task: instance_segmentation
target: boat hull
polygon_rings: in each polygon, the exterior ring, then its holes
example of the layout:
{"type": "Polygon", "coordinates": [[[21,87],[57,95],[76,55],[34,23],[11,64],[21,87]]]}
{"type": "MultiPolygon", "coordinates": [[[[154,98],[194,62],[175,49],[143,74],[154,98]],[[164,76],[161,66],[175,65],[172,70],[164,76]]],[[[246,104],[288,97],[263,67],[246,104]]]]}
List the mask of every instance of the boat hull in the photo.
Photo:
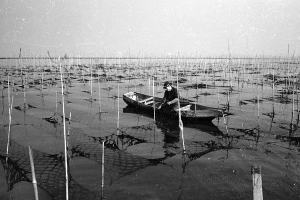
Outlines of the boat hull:
{"type": "MultiPolygon", "coordinates": [[[[130,92],[123,95],[123,99],[125,103],[129,106],[135,107],[137,109],[141,112],[145,112],[149,114],[154,114],[154,108],[156,116],[168,117],[173,119],[177,119],[178,121],[179,116],[179,112],[174,110],[164,109],[158,109],[159,105],[163,98],[155,97],[151,99],[151,97],[152,96],[139,93],[130,92]],[[145,100],[150,99],[151,103],[152,104],[147,104],[146,105],[145,100]],[[133,95],[135,95],[135,98],[133,98],[133,95]]],[[[186,111],[181,111],[181,117],[182,121],[186,122],[205,121],[210,121],[218,117],[222,116],[222,112],[221,111],[217,109],[204,106],[197,104],[192,103],[188,100],[184,99],[180,101],[180,105],[181,107],[186,106],[190,107],[190,110],[186,111]]]]}

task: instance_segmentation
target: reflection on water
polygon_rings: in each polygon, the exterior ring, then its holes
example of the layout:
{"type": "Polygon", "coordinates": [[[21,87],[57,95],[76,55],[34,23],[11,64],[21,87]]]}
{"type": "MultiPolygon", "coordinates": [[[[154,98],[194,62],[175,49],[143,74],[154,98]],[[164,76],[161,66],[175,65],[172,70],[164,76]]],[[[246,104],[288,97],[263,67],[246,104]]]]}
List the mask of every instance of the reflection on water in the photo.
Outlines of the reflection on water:
{"type": "MultiPolygon", "coordinates": [[[[72,128],[70,132],[70,142],[71,146],[69,150],[70,160],[79,156],[87,158],[101,164],[101,158],[102,154],[101,143],[104,142],[105,148],[105,167],[106,181],[112,184],[123,177],[131,174],[148,166],[160,164],[168,157],[178,154],[182,154],[183,150],[180,141],[179,128],[171,121],[163,121],[140,126],[126,127],[120,129],[120,135],[117,135],[117,129],[111,129],[111,134],[104,137],[94,137],[86,135],[81,129],[72,128]],[[131,146],[137,145],[144,143],[162,143],[163,148],[167,150],[172,150],[172,154],[168,153],[163,157],[156,159],[148,159],[130,154],[126,153],[126,149],[131,146]],[[159,132],[163,134],[163,138],[160,142],[155,135],[159,132]]],[[[57,199],[65,199],[65,194],[64,187],[56,187],[65,184],[64,173],[63,154],[47,154],[33,149],[36,172],[36,177],[40,187],[48,192],[57,199]]],[[[1,160],[6,172],[6,177],[9,190],[13,188],[14,184],[24,180],[31,181],[31,177],[28,153],[27,148],[12,141],[10,146],[8,162],[5,162],[5,154],[4,148],[6,139],[4,129],[2,129],[1,136],[1,160]]],[[[213,150],[223,147],[212,141],[203,142],[199,141],[192,141],[186,140],[187,155],[189,160],[195,159],[213,150]]],[[[100,199],[100,193],[94,193],[83,188],[72,177],[70,173],[70,197],[73,199],[82,199],[88,195],[89,199],[100,199]]],[[[26,118],[26,123],[33,121],[42,125],[40,128],[46,129],[49,134],[54,134],[56,129],[61,129],[62,125],[56,122],[54,127],[52,121],[40,119],[27,115],[26,118]]],[[[217,127],[212,125],[198,125],[196,126],[203,131],[211,128],[217,130],[217,127]]]]}
{"type": "MultiPolygon", "coordinates": [[[[102,156],[102,141],[105,147],[104,172],[104,198],[129,199],[135,197],[139,199],[196,199],[200,196],[206,199],[230,199],[233,193],[239,195],[240,199],[251,198],[252,187],[248,172],[253,164],[263,165],[264,195],[271,199],[279,199],[283,197],[293,198],[299,196],[299,191],[295,189],[299,182],[295,177],[299,177],[299,128],[298,90],[293,85],[293,76],[285,71],[285,63],[258,60],[255,64],[243,60],[231,61],[230,65],[221,61],[207,62],[194,60],[188,65],[180,68],[180,91],[182,95],[204,105],[228,109],[226,115],[211,122],[184,123],[184,142],[176,120],[157,116],[155,123],[152,116],[127,106],[118,95],[118,86],[121,94],[128,92],[130,88],[149,95],[153,91],[148,82],[155,68],[155,89],[158,95],[162,95],[162,84],[166,79],[175,82],[174,64],[166,62],[160,65],[152,62],[150,66],[126,65],[121,67],[117,64],[91,66],[84,62],[79,65],[64,64],[65,80],[69,84],[65,89],[67,122],[71,119],[69,126],[68,156],[70,179],[70,199],[102,199],[98,178],[82,181],[89,170],[75,165],[79,157],[93,162],[94,166],[85,162],[87,168],[93,166],[101,172],[102,156]],[[116,129],[118,108],[120,106],[120,128],[116,129]],[[83,172],[75,175],[76,166],[83,172]],[[101,81],[98,86],[99,75],[99,70],[101,74],[101,81]],[[187,150],[183,154],[183,141],[187,150]],[[90,188],[86,182],[96,186],[90,188]],[[274,68],[276,74],[272,76],[274,68]]],[[[6,180],[8,192],[14,192],[15,185],[25,181],[32,182],[27,145],[33,146],[33,151],[38,187],[47,192],[52,199],[65,199],[65,169],[62,143],[63,139],[63,114],[60,83],[55,66],[22,69],[26,76],[22,77],[18,69],[5,68],[1,78],[2,93],[1,102],[0,157],[5,173],[2,178],[6,180]],[[8,122],[7,73],[11,79],[11,93],[15,98],[12,113],[12,138],[7,158],[6,149],[8,122]],[[22,99],[26,91],[26,101],[22,99]],[[26,87],[22,83],[31,85],[26,87]]],[[[296,64],[290,66],[297,73],[296,64]]]]}
{"type": "MultiPolygon", "coordinates": [[[[133,145],[155,142],[153,139],[154,129],[160,130],[159,126],[155,127],[154,123],[144,126],[121,129],[121,135],[112,134],[103,138],[99,137],[92,137],[85,134],[79,129],[73,129],[70,134],[71,135],[70,142],[72,145],[70,149],[70,158],[71,160],[78,156],[88,158],[100,164],[102,155],[101,144],[103,140],[105,147],[105,167],[106,181],[112,184],[119,179],[123,177],[131,174],[148,166],[156,165],[162,163],[168,156],[175,156],[170,154],[158,159],[147,159],[127,153],[124,150],[133,145]]],[[[65,185],[64,174],[64,159],[62,154],[49,154],[33,150],[34,161],[35,161],[36,176],[39,186],[51,194],[56,199],[65,199],[65,194],[64,187],[56,187],[65,185]]],[[[15,184],[21,181],[31,181],[31,175],[30,171],[29,158],[27,153],[28,149],[12,141],[10,147],[8,163],[5,159],[4,149],[1,150],[1,160],[5,169],[7,182],[8,186],[8,190],[12,189],[15,184]]],[[[178,153],[182,153],[182,149],[178,143],[180,141],[178,127],[159,125],[164,127],[161,130],[164,135],[164,148],[169,149],[169,148],[176,149],[178,153]],[[174,146],[176,144],[179,146],[174,146]]],[[[210,141],[206,143],[191,142],[187,142],[188,156],[190,160],[195,159],[206,153],[221,147],[218,147],[210,141]]],[[[71,199],[81,199],[85,198],[92,199],[99,199],[101,195],[82,188],[74,179],[70,173],[70,195],[71,199]]],[[[2,137],[0,146],[5,147],[5,138],[2,137]]],[[[4,136],[4,129],[0,135],[4,136]]]]}

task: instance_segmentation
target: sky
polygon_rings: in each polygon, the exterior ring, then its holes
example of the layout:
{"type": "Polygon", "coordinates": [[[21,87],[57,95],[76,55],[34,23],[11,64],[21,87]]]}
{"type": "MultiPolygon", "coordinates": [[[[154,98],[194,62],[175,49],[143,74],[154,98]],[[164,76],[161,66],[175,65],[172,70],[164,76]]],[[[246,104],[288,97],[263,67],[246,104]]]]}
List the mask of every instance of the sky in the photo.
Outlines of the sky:
{"type": "Polygon", "coordinates": [[[0,0],[0,57],[13,56],[18,56],[21,47],[23,56],[34,56],[47,55],[48,50],[52,55],[87,56],[174,56],[179,53],[183,56],[222,56],[226,55],[239,56],[253,56],[257,55],[274,56],[300,55],[300,0],[295,0],[0,0]]]}

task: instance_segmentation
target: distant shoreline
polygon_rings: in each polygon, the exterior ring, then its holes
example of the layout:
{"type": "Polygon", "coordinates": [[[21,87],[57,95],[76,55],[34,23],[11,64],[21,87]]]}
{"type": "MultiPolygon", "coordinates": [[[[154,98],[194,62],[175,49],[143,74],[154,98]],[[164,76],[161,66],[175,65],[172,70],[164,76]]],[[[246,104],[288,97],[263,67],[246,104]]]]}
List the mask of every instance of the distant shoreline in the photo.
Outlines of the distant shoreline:
{"type": "MultiPolygon", "coordinates": [[[[127,59],[138,60],[157,59],[161,60],[166,59],[194,59],[192,60],[201,59],[217,59],[222,60],[231,59],[235,60],[240,59],[260,59],[258,60],[267,59],[278,59],[276,60],[284,59],[288,59],[295,60],[300,59],[300,58],[296,57],[297,58],[292,58],[276,56],[272,57],[273,56],[265,57],[225,57],[219,56],[221,57],[179,57],[181,58],[175,57],[68,57],[64,59],[120,59],[122,60],[127,59]]],[[[44,59],[49,59],[49,57],[44,57],[46,56],[40,57],[42,56],[38,56],[36,57],[20,57],[22,58],[16,57],[0,57],[0,59],[44,59]]],[[[52,57],[52,59],[59,59],[59,57],[52,57]]]]}

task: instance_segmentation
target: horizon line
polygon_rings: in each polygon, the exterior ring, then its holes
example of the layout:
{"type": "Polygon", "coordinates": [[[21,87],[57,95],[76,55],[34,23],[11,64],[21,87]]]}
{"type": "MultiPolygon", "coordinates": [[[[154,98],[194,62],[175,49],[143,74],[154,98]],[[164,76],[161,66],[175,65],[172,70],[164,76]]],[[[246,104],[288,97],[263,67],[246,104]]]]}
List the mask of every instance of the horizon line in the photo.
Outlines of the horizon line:
{"type": "Polygon", "coordinates": [[[244,56],[232,56],[234,57],[228,56],[205,56],[201,57],[197,56],[189,56],[187,57],[183,56],[179,57],[173,56],[145,56],[141,57],[133,56],[134,57],[126,56],[121,57],[115,56],[117,57],[111,56],[107,57],[103,56],[77,56],[67,57],[69,56],[63,57],[55,56],[50,58],[49,56],[37,56],[19,57],[13,56],[15,57],[0,57],[1,60],[8,59],[57,59],[61,58],[68,59],[122,59],[120,60],[129,59],[137,60],[140,59],[160,59],[158,60],[165,59],[215,59],[272,59],[299,59],[300,57],[296,57],[292,56],[293,57],[283,56],[248,56],[250,57],[244,56]]]}

